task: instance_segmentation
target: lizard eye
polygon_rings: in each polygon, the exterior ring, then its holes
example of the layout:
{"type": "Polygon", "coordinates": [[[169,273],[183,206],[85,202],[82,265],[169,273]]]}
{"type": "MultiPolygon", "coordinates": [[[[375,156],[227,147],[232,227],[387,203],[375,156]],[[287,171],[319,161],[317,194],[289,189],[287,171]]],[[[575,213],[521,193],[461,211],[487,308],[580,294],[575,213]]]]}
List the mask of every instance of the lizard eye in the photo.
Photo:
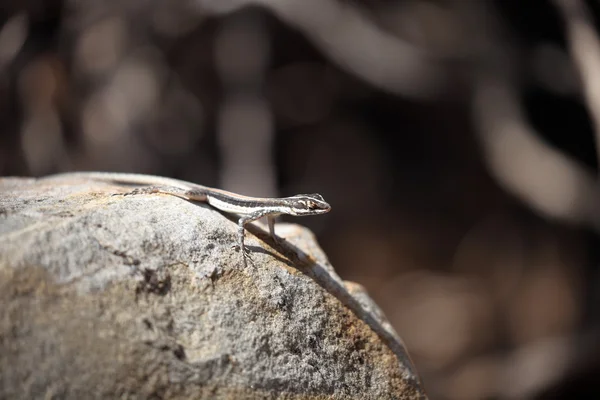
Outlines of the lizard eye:
{"type": "Polygon", "coordinates": [[[301,195],[297,195],[293,197],[293,207],[296,211],[306,215],[312,215],[318,213],[325,212],[329,211],[330,207],[323,199],[321,195],[317,194],[305,194],[301,195]]]}
{"type": "Polygon", "coordinates": [[[319,208],[317,203],[312,201],[308,201],[307,204],[308,208],[312,210],[319,208]]]}

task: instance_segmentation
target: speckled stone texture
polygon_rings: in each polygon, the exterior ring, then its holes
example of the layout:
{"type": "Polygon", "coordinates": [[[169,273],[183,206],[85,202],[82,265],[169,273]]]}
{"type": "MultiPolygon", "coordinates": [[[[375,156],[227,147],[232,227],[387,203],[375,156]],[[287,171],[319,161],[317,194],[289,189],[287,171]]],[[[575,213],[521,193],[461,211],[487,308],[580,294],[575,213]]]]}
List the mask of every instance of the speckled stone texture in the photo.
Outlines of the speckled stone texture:
{"type": "Polygon", "coordinates": [[[381,313],[359,285],[341,282],[309,231],[295,225],[278,224],[276,233],[287,240],[282,244],[275,243],[262,228],[252,226],[246,238],[254,264],[245,269],[236,242],[236,218],[230,218],[205,205],[162,194],[119,196],[130,188],[62,176],[58,179],[3,178],[0,183],[0,398],[50,398],[73,399],[91,398],[222,399],[423,399],[427,398],[403,345],[381,313]]]}

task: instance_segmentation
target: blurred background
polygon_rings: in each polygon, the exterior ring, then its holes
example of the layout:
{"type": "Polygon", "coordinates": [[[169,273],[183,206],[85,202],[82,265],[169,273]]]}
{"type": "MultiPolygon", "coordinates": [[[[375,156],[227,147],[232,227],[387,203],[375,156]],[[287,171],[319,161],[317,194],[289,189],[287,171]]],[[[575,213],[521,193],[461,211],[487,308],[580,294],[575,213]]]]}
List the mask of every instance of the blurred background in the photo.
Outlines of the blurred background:
{"type": "Polygon", "coordinates": [[[0,11],[0,175],[39,176],[71,170],[129,171],[170,176],[249,195],[276,196],[320,192],[334,209],[323,217],[294,220],[313,229],[341,277],[365,285],[405,342],[432,399],[557,399],[600,398],[600,277],[598,156],[600,145],[600,49],[596,21],[600,16],[599,2],[579,0],[194,0],[148,1],[4,0],[0,11]]]}

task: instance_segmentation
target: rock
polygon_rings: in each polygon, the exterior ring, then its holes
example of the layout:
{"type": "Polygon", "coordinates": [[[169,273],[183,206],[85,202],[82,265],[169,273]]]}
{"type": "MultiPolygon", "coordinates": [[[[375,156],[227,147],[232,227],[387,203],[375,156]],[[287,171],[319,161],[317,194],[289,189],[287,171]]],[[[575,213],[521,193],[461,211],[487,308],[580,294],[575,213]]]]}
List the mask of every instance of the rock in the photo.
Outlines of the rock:
{"type": "Polygon", "coordinates": [[[276,244],[262,228],[250,227],[246,237],[254,264],[244,269],[239,249],[234,249],[236,229],[235,218],[229,218],[206,205],[162,194],[126,196],[112,196],[130,188],[64,176],[52,179],[0,178],[0,398],[51,398],[72,399],[93,398],[302,399],[421,399],[427,398],[402,343],[379,310],[358,285],[341,282],[309,231],[295,225],[277,224],[276,233],[287,241],[276,244]]]}

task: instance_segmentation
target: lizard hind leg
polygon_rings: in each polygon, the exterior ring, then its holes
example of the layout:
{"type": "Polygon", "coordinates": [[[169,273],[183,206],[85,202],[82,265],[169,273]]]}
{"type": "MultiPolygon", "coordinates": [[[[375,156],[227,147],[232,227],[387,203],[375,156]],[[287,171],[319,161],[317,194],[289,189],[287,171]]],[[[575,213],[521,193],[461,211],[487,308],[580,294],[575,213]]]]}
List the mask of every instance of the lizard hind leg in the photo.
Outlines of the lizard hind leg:
{"type": "Polygon", "coordinates": [[[187,199],[191,196],[188,196],[189,190],[176,187],[172,186],[144,186],[140,187],[137,187],[130,191],[119,195],[127,196],[131,195],[152,194],[161,193],[187,199]]]}
{"type": "Polygon", "coordinates": [[[146,186],[144,187],[138,187],[134,189],[127,192],[121,193],[113,193],[112,196],[126,196],[143,194],[147,194],[158,193],[157,187],[151,186],[146,186]]]}
{"type": "Polygon", "coordinates": [[[154,186],[147,186],[145,187],[138,187],[128,192],[121,194],[124,196],[147,194],[159,193],[158,187],[154,186]]]}

